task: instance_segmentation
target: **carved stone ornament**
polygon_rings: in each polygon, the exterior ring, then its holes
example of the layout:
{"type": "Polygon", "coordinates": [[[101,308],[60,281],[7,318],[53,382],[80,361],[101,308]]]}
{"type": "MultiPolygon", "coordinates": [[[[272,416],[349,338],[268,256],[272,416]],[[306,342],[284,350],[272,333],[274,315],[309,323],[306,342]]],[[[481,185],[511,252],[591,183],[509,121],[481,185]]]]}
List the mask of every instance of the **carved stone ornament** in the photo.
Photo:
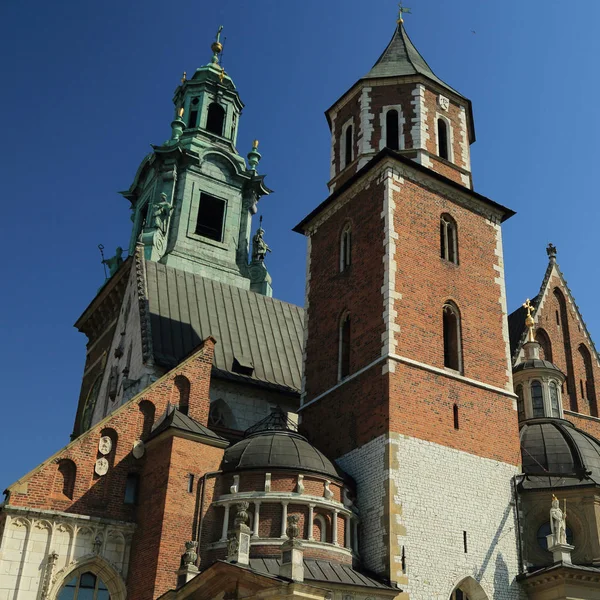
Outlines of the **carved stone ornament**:
{"type": "Polygon", "coordinates": [[[141,440],[136,440],[133,445],[132,453],[134,457],[134,458],[139,459],[143,457],[145,453],[145,445],[143,441],[141,440]]]}
{"type": "Polygon", "coordinates": [[[332,499],[334,495],[330,488],[331,481],[327,480],[324,483],[324,498],[328,500],[332,499]]]}
{"type": "Polygon", "coordinates": [[[287,517],[287,524],[286,533],[289,539],[293,540],[298,537],[300,533],[299,524],[299,517],[296,515],[291,515],[287,517]]]}
{"type": "Polygon", "coordinates": [[[112,439],[108,436],[104,436],[100,438],[98,448],[99,453],[103,455],[107,455],[111,452],[112,448],[112,439]]]}
{"type": "Polygon", "coordinates": [[[442,110],[446,111],[450,108],[449,107],[450,102],[448,98],[442,95],[438,95],[438,101],[439,105],[442,110]]]}
{"type": "Polygon", "coordinates": [[[95,464],[95,471],[97,475],[102,476],[103,476],[108,472],[109,466],[108,460],[106,458],[102,457],[97,460],[95,464]]]}
{"type": "Polygon", "coordinates": [[[198,541],[188,541],[190,542],[185,542],[185,546],[186,550],[182,557],[182,565],[189,565],[193,564],[197,561],[198,557],[197,553],[198,541]]]}

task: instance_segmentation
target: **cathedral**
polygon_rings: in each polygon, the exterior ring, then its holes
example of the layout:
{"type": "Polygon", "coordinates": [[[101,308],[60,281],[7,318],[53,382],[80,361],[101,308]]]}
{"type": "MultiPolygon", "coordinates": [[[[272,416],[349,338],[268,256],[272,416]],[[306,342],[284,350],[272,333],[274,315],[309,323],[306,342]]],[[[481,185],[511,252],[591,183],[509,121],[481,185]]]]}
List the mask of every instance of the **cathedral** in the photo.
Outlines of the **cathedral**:
{"type": "Polygon", "coordinates": [[[521,309],[507,313],[501,224],[516,213],[473,189],[470,154],[475,132],[471,101],[435,75],[406,32],[401,13],[389,43],[368,73],[358,79],[325,113],[331,134],[329,195],[293,228],[307,243],[306,293],[304,308],[277,300],[267,266],[270,249],[261,223],[254,220],[261,199],[271,192],[261,171],[258,141],[241,154],[235,144],[244,104],[231,77],[221,65],[221,29],[211,47],[212,57],[176,88],[170,137],[144,158],[124,195],[132,211],[130,247],[105,260],[110,275],[75,324],[87,339],[85,365],[70,443],[7,487],[0,509],[0,600],[226,600],[290,598],[306,600],[600,600],[600,418],[598,410],[600,359],[550,243],[547,269],[521,309]]]}

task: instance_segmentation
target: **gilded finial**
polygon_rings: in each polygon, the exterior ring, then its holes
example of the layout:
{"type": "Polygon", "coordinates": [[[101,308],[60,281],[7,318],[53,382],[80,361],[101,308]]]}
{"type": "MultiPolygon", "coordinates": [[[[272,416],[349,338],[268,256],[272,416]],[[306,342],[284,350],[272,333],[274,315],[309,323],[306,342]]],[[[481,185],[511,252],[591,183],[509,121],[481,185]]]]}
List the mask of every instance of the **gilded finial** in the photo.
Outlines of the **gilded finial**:
{"type": "Polygon", "coordinates": [[[212,63],[217,64],[219,61],[219,54],[223,51],[223,46],[220,40],[221,33],[223,29],[222,25],[218,28],[215,40],[211,46],[211,50],[213,51],[212,63]]]}
{"type": "Polygon", "coordinates": [[[187,74],[185,70],[182,75],[181,82],[181,84],[185,83],[187,74]]]}
{"type": "Polygon", "coordinates": [[[221,65],[221,71],[219,74],[219,79],[221,84],[222,84],[226,74],[224,69],[221,65]]]}
{"type": "Polygon", "coordinates": [[[184,112],[184,108],[182,107],[181,106],[178,110],[178,117],[181,119],[183,116],[184,112]]]}
{"type": "Polygon", "coordinates": [[[534,329],[534,320],[532,314],[534,307],[531,303],[529,297],[523,305],[523,306],[527,311],[527,316],[525,322],[525,324],[528,329],[528,335],[527,342],[535,342],[534,329]]]}
{"type": "Polygon", "coordinates": [[[259,140],[254,140],[253,143],[252,148],[256,150],[258,148],[259,144],[259,140]]]}
{"type": "Polygon", "coordinates": [[[399,13],[397,21],[397,24],[400,25],[404,22],[403,15],[404,14],[411,14],[411,9],[403,6],[402,2],[399,2],[399,13]]]}

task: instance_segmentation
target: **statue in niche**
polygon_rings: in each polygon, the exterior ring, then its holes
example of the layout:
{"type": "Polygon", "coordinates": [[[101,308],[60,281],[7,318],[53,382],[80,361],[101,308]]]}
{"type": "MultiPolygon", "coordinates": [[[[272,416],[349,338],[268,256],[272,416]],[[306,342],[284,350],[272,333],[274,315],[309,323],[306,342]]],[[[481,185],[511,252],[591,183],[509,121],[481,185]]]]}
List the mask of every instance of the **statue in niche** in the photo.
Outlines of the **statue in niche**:
{"type": "Polygon", "coordinates": [[[264,240],[263,237],[265,232],[262,226],[262,215],[260,219],[260,224],[258,229],[252,240],[252,262],[263,262],[266,256],[267,252],[271,252],[271,250],[264,240]]]}
{"type": "Polygon", "coordinates": [[[160,194],[161,200],[153,205],[153,226],[161,231],[165,236],[167,231],[168,220],[173,207],[167,200],[167,196],[164,192],[160,194]]]}
{"type": "Polygon", "coordinates": [[[109,268],[109,277],[112,277],[118,270],[121,265],[124,261],[122,257],[123,250],[121,247],[117,247],[115,256],[104,260],[101,262],[109,268]]]}
{"type": "Polygon", "coordinates": [[[566,529],[566,519],[567,515],[566,510],[566,500],[565,503],[565,511],[561,510],[558,498],[553,495],[552,502],[552,507],[550,510],[550,518],[551,532],[554,538],[554,543],[566,545],[567,544],[566,529]]]}

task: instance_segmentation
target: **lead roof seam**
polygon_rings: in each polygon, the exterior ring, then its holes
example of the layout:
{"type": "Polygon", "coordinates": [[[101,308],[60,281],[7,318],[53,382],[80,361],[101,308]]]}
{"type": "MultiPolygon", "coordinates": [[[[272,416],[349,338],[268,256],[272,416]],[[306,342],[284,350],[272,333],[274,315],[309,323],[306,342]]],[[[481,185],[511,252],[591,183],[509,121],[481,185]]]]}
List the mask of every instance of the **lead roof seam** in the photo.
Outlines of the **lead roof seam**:
{"type": "Polygon", "coordinates": [[[273,304],[273,310],[268,310],[267,307],[266,297],[262,296],[261,299],[265,307],[265,314],[269,324],[269,330],[274,350],[275,361],[271,358],[274,379],[278,377],[275,374],[276,370],[282,380],[287,381],[282,364],[281,355],[282,349],[285,353],[284,345],[282,342],[281,335],[276,335],[275,332],[277,331],[281,332],[278,321],[276,317],[275,309],[273,304]]]}
{"type": "Polygon", "coordinates": [[[296,386],[301,383],[294,381],[293,373],[297,373],[301,372],[301,358],[295,350],[297,347],[302,348],[302,342],[298,335],[298,332],[296,326],[296,318],[295,311],[291,309],[291,305],[287,304],[286,305],[280,304],[280,309],[285,325],[286,330],[288,334],[288,338],[293,342],[297,342],[297,344],[288,348],[293,360],[288,357],[288,365],[291,383],[296,386]],[[292,360],[295,368],[292,370],[292,360]],[[288,317],[286,319],[286,312],[288,313],[288,317]],[[295,339],[293,334],[295,334],[295,339]]]}
{"type": "MultiPolygon", "coordinates": [[[[226,360],[230,370],[233,370],[233,363],[235,355],[235,349],[232,329],[229,325],[231,315],[229,314],[228,305],[226,294],[229,293],[229,297],[231,301],[231,288],[228,286],[224,287],[219,284],[221,294],[220,296],[222,300],[222,307],[225,314],[224,325],[229,341],[229,347],[231,351],[231,356],[226,358],[226,360]]],[[[237,330],[237,324],[235,320],[235,315],[233,315],[233,322],[236,326],[236,332],[237,330]]],[[[230,303],[231,312],[234,312],[232,300],[230,303]]]]}
{"type": "MultiPolygon", "coordinates": [[[[265,323],[264,323],[262,311],[260,310],[258,297],[254,298],[250,297],[249,305],[254,304],[260,323],[260,328],[256,328],[256,322],[254,322],[257,342],[261,352],[261,357],[263,358],[264,374],[265,381],[273,382],[274,377],[273,362],[271,356],[270,350],[265,333],[265,323]],[[268,360],[265,360],[265,355],[268,360]],[[263,350],[263,345],[264,347],[264,353],[263,350]],[[269,373],[267,370],[269,368],[269,373]]],[[[265,302],[263,305],[266,308],[265,302]]]]}
{"type": "MultiPolygon", "coordinates": [[[[242,310],[244,314],[244,321],[246,324],[246,330],[248,333],[253,332],[253,339],[256,345],[256,349],[251,347],[251,353],[256,356],[259,360],[255,362],[254,367],[255,365],[254,373],[257,377],[261,377],[263,381],[271,382],[267,377],[267,371],[263,354],[262,344],[259,343],[258,332],[256,326],[256,322],[252,317],[253,313],[251,303],[250,296],[246,297],[247,302],[242,302],[242,310]],[[245,312],[249,313],[247,318],[245,312]]],[[[250,345],[250,335],[249,337],[249,343],[250,345]]]]}
{"type": "MultiPolygon", "coordinates": [[[[252,358],[253,353],[250,347],[249,341],[250,337],[247,325],[246,319],[243,318],[243,310],[242,308],[243,300],[240,288],[232,289],[232,304],[236,329],[238,336],[239,347],[242,355],[252,358]],[[243,327],[243,335],[239,335],[239,334],[243,327]]],[[[255,368],[254,360],[252,360],[253,366],[255,368]]],[[[254,368],[252,374],[254,377],[254,368]]]]}
{"type": "Polygon", "coordinates": [[[293,385],[293,381],[290,381],[292,374],[292,364],[289,355],[290,352],[292,352],[292,348],[287,345],[281,334],[282,331],[287,331],[287,339],[290,339],[287,322],[282,305],[279,303],[275,303],[273,307],[273,313],[274,319],[277,325],[277,329],[280,334],[278,337],[281,345],[282,351],[278,353],[279,362],[281,367],[283,380],[289,385],[293,385]],[[283,367],[284,360],[286,365],[285,370],[283,367]]]}

